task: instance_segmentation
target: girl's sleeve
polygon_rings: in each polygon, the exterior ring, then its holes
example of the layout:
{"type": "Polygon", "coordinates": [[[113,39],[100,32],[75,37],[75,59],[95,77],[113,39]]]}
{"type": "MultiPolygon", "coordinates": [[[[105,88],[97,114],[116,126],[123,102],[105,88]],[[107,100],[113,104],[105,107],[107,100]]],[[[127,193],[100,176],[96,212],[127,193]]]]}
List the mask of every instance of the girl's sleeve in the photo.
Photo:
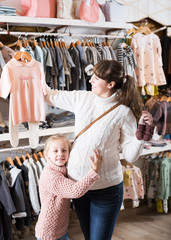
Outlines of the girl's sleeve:
{"type": "Polygon", "coordinates": [[[7,98],[9,94],[11,89],[11,85],[12,85],[11,83],[9,71],[8,67],[5,65],[2,72],[0,80],[0,97],[4,98],[5,99],[7,98]]]}
{"type": "Polygon", "coordinates": [[[136,129],[137,129],[137,125],[136,120],[131,110],[130,110],[126,116],[125,117],[123,121],[121,129],[121,133],[120,142],[123,155],[125,160],[129,162],[135,162],[143,150],[144,144],[144,140],[138,140],[135,135],[136,129]]]}
{"type": "Polygon", "coordinates": [[[78,181],[74,181],[67,178],[63,176],[58,177],[54,183],[53,181],[53,185],[51,190],[53,194],[58,195],[62,196],[61,197],[70,199],[71,198],[78,198],[84,195],[94,183],[98,178],[99,180],[99,176],[92,168],[88,173],[82,180],[78,181]]]}

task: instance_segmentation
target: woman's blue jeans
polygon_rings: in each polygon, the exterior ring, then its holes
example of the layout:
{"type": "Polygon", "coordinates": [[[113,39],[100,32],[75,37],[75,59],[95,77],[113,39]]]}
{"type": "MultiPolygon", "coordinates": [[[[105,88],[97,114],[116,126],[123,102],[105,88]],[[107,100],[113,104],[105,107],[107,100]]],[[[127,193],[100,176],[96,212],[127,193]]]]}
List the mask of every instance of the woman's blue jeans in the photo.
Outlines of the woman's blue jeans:
{"type": "Polygon", "coordinates": [[[91,190],[87,192],[84,196],[78,199],[74,199],[73,201],[76,211],[81,227],[83,233],[86,240],[111,240],[113,232],[116,222],[121,206],[123,199],[123,181],[119,184],[108,188],[97,190],[91,190]]]}
{"type": "MultiPolygon", "coordinates": [[[[67,232],[65,235],[64,234],[61,238],[55,239],[58,240],[69,240],[69,237],[67,232]]],[[[36,240],[40,240],[42,239],[38,239],[36,240]]]]}

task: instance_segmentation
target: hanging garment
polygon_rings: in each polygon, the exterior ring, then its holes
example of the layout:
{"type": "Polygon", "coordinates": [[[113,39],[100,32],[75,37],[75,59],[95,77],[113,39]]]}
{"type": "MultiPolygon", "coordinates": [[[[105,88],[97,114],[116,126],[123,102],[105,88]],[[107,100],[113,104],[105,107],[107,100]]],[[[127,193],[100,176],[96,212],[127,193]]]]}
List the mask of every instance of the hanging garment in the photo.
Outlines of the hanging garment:
{"type": "Polygon", "coordinates": [[[37,167],[38,179],[40,179],[40,176],[42,172],[43,168],[40,162],[41,161],[36,161],[35,163],[37,167]]]}
{"type": "Polygon", "coordinates": [[[0,75],[1,77],[1,73],[3,69],[3,68],[8,61],[14,56],[15,52],[10,48],[4,45],[2,46],[4,47],[0,47],[0,75]]]}
{"type": "Polygon", "coordinates": [[[35,58],[35,55],[33,49],[32,50],[31,46],[28,46],[20,48],[20,50],[18,51],[23,52],[27,52],[32,56],[30,57],[35,58]]]}
{"type": "Polygon", "coordinates": [[[34,159],[30,157],[28,160],[32,167],[34,174],[34,176],[37,188],[39,185],[39,179],[37,166],[34,160],[32,160],[34,159]]]}
{"type": "Polygon", "coordinates": [[[128,166],[122,166],[122,168],[124,179],[124,195],[123,199],[132,199],[133,203],[133,207],[138,207],[139,205],[139,199],[143,199],[144,197],[144,191],[142,175],[140,168],[139,168],[135,166],[132,167],[128,166]]]}
{"type": "Polygon", "coordinates": [[[58,90],[59,88],[60,87],[64,87],[65,83],[65,75],[64,70],[63,59],[61,49],[56,46],[55,45],[56,54],[56,58],[58,69],[59,74],[58,75],[58,81],[57,79],[58,86],[58,90]]]}
{"type": "Polygon", "coordinates": [[[11,196],[10,190],[8,185],[6,177],[2,168],[0,164],[0,166],[0,205],[0,239],[12,239],[12,217],[11,219],[12,214],[16,212],[16,209],[13,200],[11,196]]]}
{"type": "Polygon", "coordinates": [[[157,133],[160,135],[170,134],[171,130],[171,110],[170,112],[171,106],[171,102],[162,101],[164,102],[157,101],[154,105],[150,112],[152,114],[157,133]]]}
{"type": "Polygon", "coordinates": [[[0,82],[0,96],[6,99],[10,92],[9,128],[11,145],[16,147],[18,144],[18,124],[25,122],[29,122],[29,131],[30,135],[29,140],[32,148],[36,148],[38,143],[39,121],[45,121],[45,104],[44,97],[47,93],[47,89],[43,70],[43,66],[39,62],[34,59],[27,63],[19,61],[13,58],[6,64],[3,70],[0,82]]]}
{"type": "Polygon", "coordinates": [[[26,195],[26,199],[28,199],[24,202],[26,202],[26,209],[27,217],[24,218],[24,225],[29,226],[32,224],[31,213],[31,207],[29,194],[28,189],[28,182],[29,184],[28,177],[28,171],[27,169],[23,164],[21,165],[16,164],[17,168],[21,170],[22,175],[24,183],[26,195]]]}
{"type": "Polygon", "coordinates": [[[171,158],[167,158],[167,156],[162,162],[161,164],[160,171],[159,179],[158,184],[159,184],[158,189],[158,198],[167,200],[168,200],[170,196],[171,198],[171,187],[170,189],[171,181],[171,158]]]}
{"type": "Polygon", "coordinates": [[[166,35],[167,36],[162,37],[161,41],[162,53],[163,68],[167,82],[167,86],[165,86],[165,88],[169,87],[169,86],[171,83],[171,72],[169,75],[169,71],[168,71],[171,64],[168,63],[170,63],[169,59],[171,58],[171,52],[170,54],[171,48],[171,39],[170,37],[166,35]]]}
{"type": "Polygon", "coordinates": [[[53,87],[51,88],[56,89],[57,89],[57,77],[59,73],[58,74],[58,69],[56,59],[56,53],[55,48],[49,47],[47,48],[51,51],[50,52],[52,59],[52,63],[53,65],[51,70],[51,74],[53,77],[53,87]]]}
{"type": "Polygon", "coordinates": [[[43,158],[45,157],[41,157],[39,160],[43,168],[46,166],[46,160],[43,158]]]}
{"type": "Polygon", "coordinates": [[[112,47],[110,46],[109,45],[109,50],[111,54],[112,60],[116,60],[117,61],[116,55],[112,47]]]}
{"type": "Polygon", "coordinates": [[[26,159],[23,163],[23,164],[26,168],[28,172],[28,187],[29,195],[32,207],[35,213],[36,214],[38,215],[40,211],[40,206],[38,193],[37,189],[36,182],[34,175],[34,172],[32,167],[29,161],[26,159]]]}
{"type": "Polygon", "coordinates": [[[72,59],[73,59],[73,61],[76,67],[71,69],[71,75],[72,81],[70,85],[70,90],[79,90],[79,81],[81,77],[81,67],[80,62],[78,49],[77,51],[76,47],[72,47],[74,48],[69,48],[69,50],[68,50],[72,59]]]}
{"type": "Polygon", "coordinates": [[[36,45],[35,50],[34,48],[34,53],[35,59],[44,65],[43,51],[42,50],[40,46],[36,45]]]}
{"type": "Polygon", "coordinates": [[[1,52],[0,50],[0,77],[2,72],[2,71],[5,65],[5,62],[1,52]]]}
{"type": "Polygon", "coordinates": [[[77,51],[78,49],[79,54],[81,69],[81,76],[79,80],[79,90],[86,90],[86,85],[85,72],[85,68],[87,65],[87,63],[85,53],[83,50],[83,47],[79,45],[77,47],[76,45],[77,51]]]}
{"type": "Polygon", "coordinates": [[[46,78],[46,82],[52,89],[53,87],[53,75],[52,77],[53,69],[53,63],[51,54],[49,48],[46,46],[42,48],[44,57],[44,69],[46,78]]]}
{"type": "Polygon", "coordinates": [[[143,87],[147,84],[156,85],[164,85],[166,84],[166,80],[162,66],[161,50],[161,46],[159,38],[156,34],[152,33],[147,35],[144,35],[138,32],[133,36],[131,44],[137,63],[138,67],[135,69],[137,78],[137,85],[143,87]]]}
{"type": "Polygon", "coordinates": [[[10,189],[11,194],[16,210],[16,211],[13,215],[12,214],[13,218],[18,218],[25,217],[27,216],[26,212],[25,199],[26,195],[25,194],[24,196],[25,192],[23,192],[24,186],[24,182],[22,176],[21,170],[14,166],[8,171],[7,171],[6,175],[10,189]]]}
{"type": "Polygon", "coordinates": [[[75,66],[75,65],[67,48],[66,47],[62,47],[61,50],[61,51],[63,55],[64,70],[65,76],[65,90],[68,90],[68,92],[70,88],[70,84],[72,83],[71,73],[71,69],[76,67],[75,66]]]}
{"type": "Polygon", "coordinates": [[[134,55],[134,54],[131,47],[127,45],[126,44],[124,48],[121,42],[118,46],[117,51],[117,58],[118,62],[120,62],[124,68],[125,70],[125,75],[129,75],[133,77],[135,80],[136,82],[137,80],[135,72],[135,68],[137,67],[137,63],[135,58],[134,55]]]}
{"type": "Polygon", "coordinates": [[[26,193],[23,177],[22,170],[17,168],[15,165],[14,167],[9,170],[6,175],[7,177],[11,193],[12,198],[15,205],[16,211],[12,216],[14,219],[15,217],[15,225],[17,229],[23,231],[24,229],[24,220],[26,216],[29,217],[30,212],[30,208],[28,200],[26,193]]]}

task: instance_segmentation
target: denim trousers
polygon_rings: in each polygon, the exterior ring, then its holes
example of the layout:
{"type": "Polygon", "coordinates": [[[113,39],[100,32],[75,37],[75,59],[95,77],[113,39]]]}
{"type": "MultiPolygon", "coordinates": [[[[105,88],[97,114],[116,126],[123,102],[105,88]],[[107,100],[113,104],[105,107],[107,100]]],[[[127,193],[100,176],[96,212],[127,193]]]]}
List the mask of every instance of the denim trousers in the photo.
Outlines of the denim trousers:
{"type": "MultiPolygon", "coordinates": [[[[69,237],[67,232],[65,235],[64,234],[61,238],[55,239],[58,240],[69,240],[69,237]]],[[[36,240],[40,240],[42,239],[38,239],[36,240]]]]}
{"type": "Polygon", "coordinates": [[[113,232],[116,222],[121,206],[123,199],[123,181],[120,184],[110,187],[103,189],[95,190],[91,190],[86,193],[83,197],[77,199],[73,199],[74,206],[81,226],[82,231],[86,240],[111,240],[113,232]]]}

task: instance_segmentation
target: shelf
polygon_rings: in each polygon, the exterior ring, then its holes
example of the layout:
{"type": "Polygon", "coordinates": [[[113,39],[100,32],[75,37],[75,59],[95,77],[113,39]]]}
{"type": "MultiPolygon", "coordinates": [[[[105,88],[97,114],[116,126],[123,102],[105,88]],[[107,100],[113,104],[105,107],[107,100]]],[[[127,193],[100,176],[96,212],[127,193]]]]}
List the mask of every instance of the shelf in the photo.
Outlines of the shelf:
{"type": "Polygon", "coordinates": [[[23,26],[33,26],[52,27],[63,26],[63,27],[67,26],[74,27],[80,27],[89,28],[94,29],[92,28],[98,29],[107,29],[105,30],[114,29],[128,29],[132,28],[133,25],[128,23],[117,22],[113,22],[95,23],[91,23],[78,19],[69,19],[49,18],[42,18],[36,17],[38,18],[19,16],[0,16],[0,24],[5,24],[23,26]]]}
{"type": "MultiPolygon", "coordinates": [[[[59,133],[63,134],[72,133],[74,132],[74,126],[68,126],[64,127],[56,128],[51,128],[47,129],[39,130],[39,137],[46,136],[54,135],[55,134],[59,133]]],[[[19,139],[25,139],[29,138],[29,131],[25,131],[23,132],[19,132],[19,139]]],[[[0,142],[9,141],[9,133],[4,133],[6,134],[0,134],[0,142]]]]}
{"type": "MultiPolygon", "coordinates": [[[[143,149],[143,151],[141,155],[139,156],[147,155],[151,155],[149,154],[156,153],[166,151],[171,150],[171,144],[169,144],[163,147],[152,147],[149,149],[143,149]]],[[[124,159],[122,152],[120,155],[120,159],[124,159]]]]}
{"type": "MultiPolygon", "coordinates": [[[[67,134],[74,133],[74,126],[67,126],[65,127],[55,128],[51,128],[47,129],[39,130],[39,137],[51,136],[52,135],[59,133],[63,134],[67,134]]],[[[152,147],[149,149],[143,149],[143,151],[141,155],[139,156],[145,155],[149,155],[153,153],[156,153],[171,150],[171,143],[163,147],[152,147]]],[[[19,132],[19,139],[25,139],[29,138],[29,131],[25,131],[23,132],[19,132]]],[[[0,134],[0,142],[9,141],[9,133],[5,133],[7,134],[0,134]]],[[[124,154],[120,153],[120,159],[124,159],[123,155],[124,154]]]]}

